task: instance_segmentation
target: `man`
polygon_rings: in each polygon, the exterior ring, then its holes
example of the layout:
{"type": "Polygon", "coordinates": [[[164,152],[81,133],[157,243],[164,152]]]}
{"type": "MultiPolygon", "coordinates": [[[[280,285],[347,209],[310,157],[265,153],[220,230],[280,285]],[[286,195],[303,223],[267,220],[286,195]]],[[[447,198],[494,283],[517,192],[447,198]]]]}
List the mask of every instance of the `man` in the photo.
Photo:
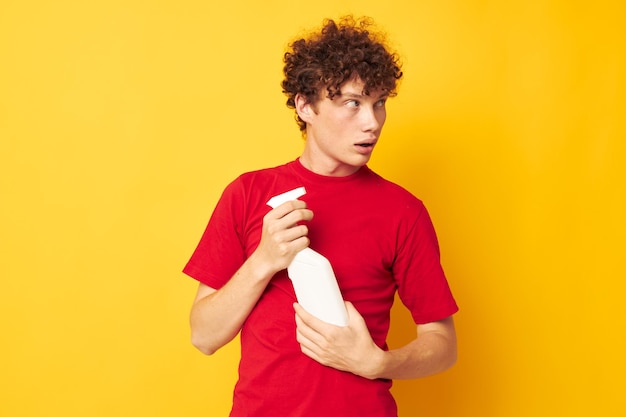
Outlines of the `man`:
{"type": "Polygon", "coordinates": [[[305,138],[304,152],[298,159],[281,166],[244,174],[226,187],[201,240],[184,271],[200,282],[191,312],[192,343],[206,355],[215,352],[241,332],[241,358],[231,417],[397,417],[397,407],[389,391],[392,379],[424,377],[445,370],[456,361],[456,339],[452,316],[458,310],[441,266],[436,236],[427,212],[421,201],[399,186],[381,178],[366,166],[378,141],[386,116],[385,101],[396,93],[397,82],[402,75],[397,56],[389,52],[379,36],[371,32],[370,21],[345,18],[338,23],[327,19],[321,31],[293,42],[285,57],[283,89],[305,138]],[[298,303],[286,270],[297,252],[309,246],[330,260],[348,311],[348,326],[337,326],[321,321],[304,310],[298,303]],[[416,321],[418,337],[401,348],[389,350],[386,343],[391,308],[396,290],[416,321]],[[272,209],[266,204],[272,197],[302,186],[307,190],[305,196],[272,209]]]}

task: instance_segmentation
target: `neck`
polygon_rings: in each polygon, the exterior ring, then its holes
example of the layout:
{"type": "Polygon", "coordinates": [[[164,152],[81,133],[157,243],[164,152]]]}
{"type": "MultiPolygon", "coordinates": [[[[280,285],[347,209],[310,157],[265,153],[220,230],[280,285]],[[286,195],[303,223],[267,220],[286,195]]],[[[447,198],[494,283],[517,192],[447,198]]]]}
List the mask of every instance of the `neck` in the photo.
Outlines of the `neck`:
{"type": "Polygon", "coordinates": [[[316,174],[324,176],[339,177],[349,176],[357,172],[362,167],[358,166],[350,166],[344,165],[331,161],[325,161],[319,158],[312,157],[309,152],[304,151],[299,159],[300,163],[308,170],[316,174]]]}

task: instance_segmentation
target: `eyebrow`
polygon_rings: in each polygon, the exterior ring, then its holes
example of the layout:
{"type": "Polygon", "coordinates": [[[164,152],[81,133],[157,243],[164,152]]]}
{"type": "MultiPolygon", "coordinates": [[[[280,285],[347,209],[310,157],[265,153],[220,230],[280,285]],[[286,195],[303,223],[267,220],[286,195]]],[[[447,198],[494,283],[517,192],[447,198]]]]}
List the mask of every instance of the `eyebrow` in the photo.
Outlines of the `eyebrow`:
{"type": "MultiPolygon", "coordinates": [[[[373,96],[363,94],[353,93],[347,92],[349,93],[344,93],[340,91],[339,96],[342,97],[352,98],[357,99],[361,99],[365,97],[371,97],[373,96]]],[[[376,98],[379,99],[387,97],[388,97],[388,93],[383,92],[376,98]]]]}

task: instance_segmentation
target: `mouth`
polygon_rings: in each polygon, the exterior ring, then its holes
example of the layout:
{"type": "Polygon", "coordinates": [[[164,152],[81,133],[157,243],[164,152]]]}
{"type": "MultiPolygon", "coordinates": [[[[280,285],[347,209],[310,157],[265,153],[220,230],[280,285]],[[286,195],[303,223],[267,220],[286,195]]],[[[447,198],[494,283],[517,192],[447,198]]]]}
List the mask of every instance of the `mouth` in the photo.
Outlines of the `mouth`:
{"type": "Polygon", "coordinates": [[[373,147],[376,143],[376,141],[370,141],[366,142],[357,143],[354,145],[360,147],[365,148],[369,148],[373,147]]]}
{"type": "Polygon", "coordinates": [[[371,140],[373,141],[369,141],[356,143],[354,145],[357,152],[364,155],[370,155],[373,151],[375,144],[376,144],[376,140],[371,140]]]}

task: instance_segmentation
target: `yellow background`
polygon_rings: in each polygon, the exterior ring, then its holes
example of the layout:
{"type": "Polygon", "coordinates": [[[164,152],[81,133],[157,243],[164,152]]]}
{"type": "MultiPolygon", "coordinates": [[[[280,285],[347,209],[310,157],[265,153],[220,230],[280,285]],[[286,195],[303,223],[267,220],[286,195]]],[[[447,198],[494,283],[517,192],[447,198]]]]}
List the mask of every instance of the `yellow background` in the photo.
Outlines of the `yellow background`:
{"type": "MultiPolygon", "coordinates": [[[[399,381],[393,386],[403,416],[488,416],[623,415],[625,360],[626,138],[625,6],[622,1],[322,0],[314,2],[270,1],[18,1],[0,2],[0,416],[227,416],[239,351],[236,342],[206,358],[189,345],[187,317],[196,284],[179,272],[195,246],[222,188],[240,172],[282,163],[297,157],[303,144],[280,89],[282,53],[287,42],[304,29],[347,12],[374,16],[403,56],[405,77],[398,97],[390,102],[388,124],[370,166],[420,196],[429,208],[439,234],[445,267],[462,311],[456,316],[461,354],[456,367],[441,375],[417,381],[399,381]]],[[[398,307],[390,341],[396,346],[410,338],[414,328],[398,307]]]]}

